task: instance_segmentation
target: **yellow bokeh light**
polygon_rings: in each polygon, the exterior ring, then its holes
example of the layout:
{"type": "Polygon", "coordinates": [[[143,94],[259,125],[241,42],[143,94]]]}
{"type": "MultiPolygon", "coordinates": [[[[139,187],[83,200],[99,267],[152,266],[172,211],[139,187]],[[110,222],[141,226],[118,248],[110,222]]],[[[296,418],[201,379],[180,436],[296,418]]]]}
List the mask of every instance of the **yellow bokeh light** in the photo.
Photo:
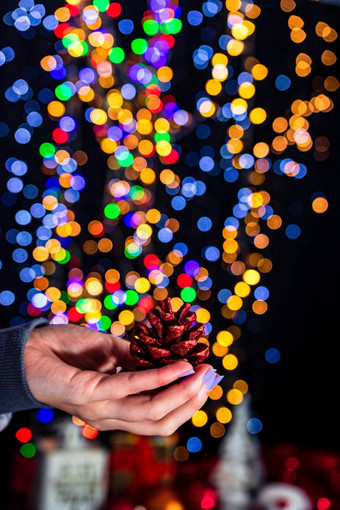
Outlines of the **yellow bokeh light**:
{"type": "Polygon", "coordinates": [[[139,278],[135,281],[134,285],[135,289],[138,293],[145,293],[149,290],[151,286],[149,280],[145,278],[139,278]]]}
{"type": "Polygon", "coordinates": [[[243,98],[248,99],[254,96],[255,92],[255,87],[252,83],[248,82],[243,82],[239,87],[239,95],[243,98]]]}
{"type": "Polygon", "coordinates": [[[227,49],[228,53],[232,56],[237,56],[241,54],[244,48],[244,43],[241,41],[234,39],[233,39],[229,41],[227,45],[227,49]]]}
{"type": "Polygon", "coordinates": [[[34,259],[40,262],[45,261],[49,258],[49,254],[48,250],[44,247],[35,247],[32,254],[34,258],[34,259]]]}
{"type": "Polygon", "coordinates": [[[241,297],[246,297],[250,294],[251,290],[250,286],[247,283],[243,282],[238,282],[235,286],[234,290],[236,295],[237,295],[241,297]]]}
{"type": "Polygon", "coordinates": [[[259,107],[255,108],[250,112],[249,117],[250,121],[254,124],[259,124],[264,123],[267,117],[267,114],[265,110],[262,108],[259,107]]]}
{"type": "Polygon", "coordinates": [[[229,346],[233,343],[234,339],[233,335],[228,331],[224,330],[218,333],[216,339],[218,343],[219,344],[224,347],[228,347],[229,346]]]}
{"type": "Polygon", "coordinates": [[[164,133],[169,131],[170,127],[170,125],[167,119],[163,118],[160,118],[156,120],[154,124],[154,127],[157,132],[164,133]]]}
{"type": "Polygon", "coordinates": [[[241,7],[242,5],[242,1],[240,0],[226,0],[225,5],[226,3],[226,7],[229,11],[234,12],[238,11],[241,7]]]}
{"type": "Polygon", "coordinates": [[[173,72],[171,68],[167,66],[162,66],[164,67],[159,68],[157,72],[157,77],[161,82],[165,83],[171,80],[173,76],[173,72]]]}
{"type": "Polygon", "coordinates": [[[220,407],[216,412],[216,419],[221,423],[225,424],[230,422],[232,418],[232,414],[230,410],[226,407],[220,407]]]}
{"type": "Polygon", "coordinates": [[[304,26],[304,22],[303,19],[298,16],[294,15],[291,15],[288,20],[288,24],[289,28],[293,29],[294,27],[301,28],[304,26]]]}
{"type": "Polygon", "coordinates": [[[140,174],[140,178],[142,182],[148,185],[152,184],[156,179],[156,175],[154,171],[150,168],[144,168],[141,172],[140,174]]]}
{"type": "Polygon", "coordinates": [[[242,307],[243,303],[242,299],[239,296],[233,295],[229,297],[227,301],[227,304],[230,310],[235,311],[239,310],[242,307]]]}
{"type": "Polygon", "coordinates": [[[210,117],[214,114],[215,110],[215,105],[209,100],[205,100],[200,104],[199,109],[200,114],[204,117],[210,117]]]}
{"type": "Polygon", "coordinates": [[[158,222],[161,218],[161,212],[156,209],[149,209],[146,214],[146,218],[148,222],[154,224],[158,222]]]}
{"type": "Polygon", "coordinates": [[[93,123],[97,125],[104,125],[107,120],[107,115],[105,111],[100,109],[96,109],[95,107],[90,113],[90,118],[93,123]]]}
{"type": "Polygon", "coordinates": [[[243,278],[246,283],[250,285],[256,285],[260,280],[260,276],[259,272],[253,269],[249,269],[248,271],[247,269],[243,275],[243,278]]]}
{"type": "Polygon", "coordinates": [[[223,395],[223,390],[221,386],[220,385],[216,385],[209,393],[209,398],[213,400],[219,400],[223,395]]]}
{"type": "Polygon", "coordinates": [[[243,99],[242,98],[238,98],[234,100],[231,103],[230,107],[233,114],[238,115],[242,115],[246,112],[248,107],[248,103],[243,99]]]}
{"type": "Polygon", "coordinates": [[[227,354],[223,359],[222,361],[223,367],[227,370],[231,371],[235,369],[238,365],[238,360],[236,356],[232,354],[227,354]]]}
{"type": "Polygon", "coordinates": [[[228,347],[220,345],[218,342],[214,342],[211,348],[214,355],[218,357],[222,357],[226,355],[228,352],[228,347]]]}
{"type": "Polygon", "coordinates": [[[261,64],[257,64],[255,65],[254,65],[251,71],[251,73],[255,80],[259,81],[265,79],[268,74],[268,68],[265,66],[261,64]]]}
{"type": "Polygon", "coordinates": [[[144,240],[145,240],[151,237],[153,230],[148,224],[141,224],[143,225],[139,225],[136,230],[136,233],[139,239],[144,240]]]}
{"type": "Polygon", "coordinates": [[[312,203],[312,207],[313,211],[320,214],[326,212],[328,208],[328,202],[326,198],[322,197],[318,197],[314,199],[312,203]]]}
{"type": "Polygon", "coordinates": [[[222,88],[222,86],[220,82],[215,79],[210,79],[212,80],[208,80],[205,87],[208,94],[213,95],[217,95],[221,92],[222,88]]]}
{"type": "Polygon", "coordinates": [[[159,155],[163,156],[167,156],[171,153],[172,149],[172,148],[171,144],[167,141],[166,140],[162,140],[157,143],[156,144],[156,150],[159,155]]]}
{"type": "Polygon", "coordinates": [[[53,101],[49,103],[47,109],[49,114],[54,117],[59,117],[63,116],[65,112],[65,108],[64,104],[58,101],[53,101]]]}
{"type": "Polygon", "coordinates": [[[121,312],[120,313],[118,317],[118,318],[121,324],[122,324],[125,326],[127,326],[133,323],[134,321],[134,315],[132,311],[128,310],[125,310],[121,312]]]}
{"type": "Polygon", "coordinates": [[[222,53],[215,53],[212,58],[211,61],[212,66],[214,66],[218,64],[221,64],[225,66],[228,64],[228,56],[222,53]]]}
{"type": "Polygon", "coordinates": [[[210,319],[211,318],[210,313],[207,309],[203,308],[200,308],[195,311],[196,315],[197,321],[201,323],[207,323],[210,319]]]}
{"type": "Polygon", "coordinates": [[[91,277],[87,279],[85,283],[85,287],[88,293],[92,295],[97,295],[101,294],[103,290],[103,286],[100,281],[97,278],[91,277]]]}
{"type": "Polygon", "coordinates": [[[61,296],[61,292],[58,288],[54,287],[49,287],[45,292],[46,295],[52,303],[59,300],[61,296]]]}
{"type": "Polygon", "coordinates": [[[163,184],[168,185],[174,182],[175,178],[175,175],[173,171],[169,169],[164,169],[160,174],[160,179],[163,184]]]}
{"type": "Polygon", "coordinates": [[[245,24],[243,23],[235,23],[232,28],[231,31],[233,37],[238,40],[245,40],[250,34],[249,35],[249,30],[245,24]]]}
{"type": "Polygon", "coordinates": [[[236,405],[240,404],[243,400],[243,393],[238,389],[232,388],[234,389],[229,390],[227,394],[227,398],[228,402],[234,405],[236,405]]]}
{"type": "Polygon", "coordinates": [[[307,35],[305,31],[297,27],[294,27],[291,32],[290,36],[293,42],[298,43],[299,43],[303,42],[306,38],[307,35]]]}
{"type": "Polygon", "coordinates": [[[139,133],[146,135],[151,133],[153,129],[153,126],[151,122],[147,119],[140,119],[137,123],[137,129],[139,133]]]}
{"type": "Polygon", "coordinates": [[[263,142],[258,142],[258,143],[254,145],[253,150],[254,155],[258,158],[263,158],[267,156],[269,152],[270,149],[267,143],[263,142]]]}
{"type": "Polygon", "coordinates": [[[197,427],[202,427],[207,424],[208,418],[207,413],[202,410],[199,410],[192,416],[191,421],[192,419],[192,424],[197,427]]]}

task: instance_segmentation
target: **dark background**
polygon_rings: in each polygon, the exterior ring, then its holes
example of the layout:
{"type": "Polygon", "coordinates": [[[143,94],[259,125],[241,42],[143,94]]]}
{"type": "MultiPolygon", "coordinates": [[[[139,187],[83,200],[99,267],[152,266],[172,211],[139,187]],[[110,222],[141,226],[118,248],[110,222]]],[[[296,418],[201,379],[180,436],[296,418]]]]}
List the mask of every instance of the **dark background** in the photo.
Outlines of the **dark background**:
{"type": "MultiPolygon", "coordinates": [[[[319,446],[334,450],[339,450],[338,398],[339,286],[338,209],[340,156],[338,149],[339,138],[338,121],[340,112],[339,90],[330,94],[335,106],[330,113],[310,116],[312,136],[327,136],[330,141],[330,156],[324,163],[317,163],[310,154],[299,154],[299,161],[306,162],[309,174],[302,180],[291,179],[273,174],[267,178],[264,189],[269,189],[285,225],[296,222],[302,229],[301,236],[295,240],[288,239],[282,229],[270,233],[271,244],[266,254],[273,262],[273,270],[262,282],[270,289],[269,310],[261,319],[259,331],[245,327],[241,345],[248,354],[239,372],[249,384],[252,395],[252,404],[264,425],[259,438],[264,445],[288,440],[299,445],[319,446]],[[311,207],[311,197],[315,191],[324,192],[329,200],[329,209],[324,215],[315,214],[311,207]],[[277,365],[269,365],[263,355],[270,346],[280,350],[281,360],[277,365]],[[302,213],[297,217],[290,213],[289,204],[299,202],[302,206],[302,213]]],[[[308,99],[313,89],[312,81],[315,76],[339,75],[338,63],[327,70],[319,58],[325,48],[339,54],[339,39],[329,45],[316,35],[314,28],[318,21],[325,21],[338,31],[340,27],[340,9],[319,2],[301,1],[293,14],[300,15],[306,23],[307,40],[300,46],[289,41],[288,14],[281,11],[278,2],[262,1],[262,15],[256,21],[255,55],[269,70],[269,77],[257,85],[256,104],[268,110],[270,119],[283,115],[294,98],[308,99]],[[303,50],[313,58],[312,73],[308,78],[299,78],[294,73],[296,55],[303,50]],[[293,81],[287,92],[279,92],[273,85],[278,74],[287,74],[293,81]]],[[[171,90],[179,104],[192,111],[195,104],[195,94],[203,88],[208,72],[197,71],[192,64],[192,53],[199,44],[199,28],[186,25],[178,36],[171,63],[177,77],[171,90]]],[[[16,50],[16,59],[5,70],[1,68],[0,96],[20,75],[20,68],[29,65],[37,65],[41,57],[47,54],[52,37],[46,37],[46,45],[40,45],[38,37],[25,42],[17,31],[1,24],[2,46],[11,45],[16,50]]],[[[2,289],[13,288],[20,283],[4,233],[15,225],[14,213],[24,205],[19,201],[10,209],[0,204],[0,214],[2,245],[1,257],[7,269],[0,272],[2,289]]],[[[98,214],[102,207],[102,191],[104,183],[94,171],[86,175],[88,185],[81,201],[76,206],[76,214],[86,224],[98,214]],[[92,209],[89,217],[88,206],[90,202],[92,209]]],[[[215,189],[212,176],[209,198],[220,205],[210,210],[214,225],[213,235],[220,235],[220,222],[231,213],[238,184],[226,184],[224,189],[215,189]]],[[[16,447],[15,430],[29,421],[29,412],[15,414],[10,426],[0,436],[0,484],[6,481],[5,475],[12,453],[16,447]]],[[[3,99],[0,118],[15,128],[22,113],[22,104],[12,104],[3,99]]],[[[38,170],[29,174],[29,182],[42,185],[38,156],[31,153],[29,146],[20,146],[21,157],[38,170]]],[[[88,148],[90,166],[101,157],[89,125],[83,126],[83,138],[88,148]]],[[[14,306],[0,309],[3,328],[8,325],[13,315],[18,313],[18,304],[28,288],[15,289],[17,299],[14,306]]],[[[124,3],[125,16],[138,19],[145,8],[144,3],[136,4],[129,0],[124,3]]],[[[272,133],[270,121],[264,126],[254,131],[254,139],[270,142],[272,133]]],[[[18,145],[4,140],[1,150],[1,160],[18,154],[18,145]]],[[[193,133],[189,133],[179,142],[185,151],[198,142],[193,133]]],[[[223,141],[223,126],[214,123],[214,142],[218,148],[223,141]]],[[[183,21],[187,11],[198,8],[197,2],[186,0],[183,4],[183,21]]],[[[223,25],[223,18],[219,17],[210,21],[218,33],[223,25]]],[[[13,8],[13,2],[1,2],[0,15],[13,8]]],[[[48,86],[46,76],[38,76],[39,87],[48,86]]],[[[205,205],[200,204],[191,214],[203,214],[205,205]]],[[[53,12],[58,2],[49,2],[48,11],[53,12]]],[[[188,239],[192,234],[189,229],[181,234],[188,239]]],[[[85,257],[82,262],[85,268],[92,265],[85,257]]],[[[59,273],[60,284],[66,275],[59,273]]]]}

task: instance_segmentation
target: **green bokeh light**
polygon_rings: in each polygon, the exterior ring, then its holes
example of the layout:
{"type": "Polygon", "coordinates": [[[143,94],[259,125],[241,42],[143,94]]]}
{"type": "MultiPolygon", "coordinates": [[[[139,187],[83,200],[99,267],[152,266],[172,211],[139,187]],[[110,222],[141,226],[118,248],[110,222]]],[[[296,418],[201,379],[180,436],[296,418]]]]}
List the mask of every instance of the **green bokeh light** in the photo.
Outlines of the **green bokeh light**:
{"type": "Polygon", "coordinates": [[[144,188],[138,185],[134,185],[136,186],[132,186],[129,192],[129,194],[133,201],[134,200],[140,200],[144,195],[144,188]]]}
{"type": "Polygon", "coordinates": [[[181,295],[181,299],[185,302],[193,302],[196,298],[196,292],[194,288],[190,287],[185,287],[187,288],[183,288],[180,295],[181,295]]]}
{"type": "Polygon", "coordinates": [[[110,4],[110,1],[108,0],[93,0],[93,5],[97,8],[99,12],[105,12],[108,8],[110,4]]]}
{"type": "Polygon", "coordinates": [[[120,214],[120,209],[118,205],[116,204],[109,204],[105,206],[104,211],[105,216],[110,219],[114,219],[118,217],[120,214]]]}
{"type": "Polygon", "coordinates": [[[136,38],[138,39],[134,39],[131,44],[131,48],[134,53],[140,55],[144,54],[148,46],[148,44],[146,40],[141,38],[136,38]]]}
{"type": "Polygon", "coordinates": [[[131,306],[131,305],[135,305],[138,301],[139,300],[139,296],[137,292],[133,290],[127,290],[126,293],[126,300],[125,304],[131,306]]]}
{"type": "Polygon", "coordinates": [[[55,147],[50,143],[44,143],[40,146],[39,151],[42,157],[48,158],[52,158],[54,155],[56,151],[55,147]]]}
{"type": "Polygon", "coordinates": [[[159,30],[159,24],[154,20],[146,20],[143,24],[143,29],[146,34],[151,35],[155,35],[159,30]]]}
{"type": "Polygon", "coordinates": [[[109,310],[113,310],[117,308],[117,305],[112,302],[112,296],[111,294],[107,296],[106,296],[104,300],[104,306],[109,310]]]}
{"type": "Polygon", "coordinates": [[[155,134],[154,138],[156,143],[162,140],[165,140],[169,142],[171,138],[169,133],[168,132],[164,133],[161,133],[159,132],[155,134]]]}
{"type": "Polygon", "coordinates": [[[182,23],[180,19],[175,18],[170,21],[166,23],[161,25],[160,28],[161,32],[165,34],[176,34],[180,32],[182,28],[182,23]]]}
{"type": "Polygon", "coordinates": [[[28,443],[23,444],[20,449],[20,452],[23,457],[28,458],[33,458],[35,455],[37,450],[35,445],[32,443],[28,442],[28,443]]]}
{"type": "Polygon", "coordinates": [[[65,264],[70,261],[71,256],[70,252],[67,250],[62,250],[65,252],[63,257],[61,259],[55,260],[60,264],[65,264]]]}
{"type": "Polygon", "coordinates": [[[123,49],[119,47],[115,47],[111,49],[109,53],[109,58],[112,62],[116,64],[121,63],[124,59],[125,54],[124,53],[123,49]]]}
{"type": "Polygon", "coordinates": [[[110,327],[112,323],[110,318],[107,316],[103,315],[100,319],[99,324],[102,330],[108,330],[110,327]]]}
{"type": "Polygon", "coordinates": [[[59,84],[55,89],[55,94],[58,99],[62,101],[66,101],[70,99],[71,98],[73,94],[71,89],[68,85],[64,84],[59,84]]]}

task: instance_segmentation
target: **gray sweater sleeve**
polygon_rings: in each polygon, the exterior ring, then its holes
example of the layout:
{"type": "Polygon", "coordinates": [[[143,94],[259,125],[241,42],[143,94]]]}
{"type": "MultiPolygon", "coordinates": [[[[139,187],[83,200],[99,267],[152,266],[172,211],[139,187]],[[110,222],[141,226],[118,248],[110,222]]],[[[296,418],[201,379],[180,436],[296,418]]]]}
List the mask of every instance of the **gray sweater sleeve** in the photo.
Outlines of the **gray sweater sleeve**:
{"type": "Polygon", "coordinates": [[[49,325],[49,323],[46,319],[40,318],[19,326],[0,330],[0,414],[8,413],[47,406],[34,398],[29,389],[25,376],[24,355],[26,343],[32,330],[36,327],[49,325]]]}

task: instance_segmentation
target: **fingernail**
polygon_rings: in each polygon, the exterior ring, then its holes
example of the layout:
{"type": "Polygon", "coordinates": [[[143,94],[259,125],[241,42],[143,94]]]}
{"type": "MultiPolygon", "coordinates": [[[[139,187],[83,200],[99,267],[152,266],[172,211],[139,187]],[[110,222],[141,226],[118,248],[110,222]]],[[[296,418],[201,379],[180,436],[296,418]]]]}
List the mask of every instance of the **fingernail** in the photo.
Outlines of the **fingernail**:
{"type": "Polygon", "coordinates": [[[208,391],[210,391],[218,384],[219,384],[224,377],[223,375],[221,376],[215,375],[215,377],[209,381],[209,383],[205,385],[208,391]]]}
{"type": "Polygon", "coordinates": [[[210,382],[215,377],[216,369],[209,369],[204,376],[203,380],[203,384],[207,387],[207,386],[210,382]]]}
{"type": "Polygon", "coordinates": [[[195,374],[195,371],[193,370],[191,370],[179,376],[180,377],[185,377],[190,375],[195,374]]]}

